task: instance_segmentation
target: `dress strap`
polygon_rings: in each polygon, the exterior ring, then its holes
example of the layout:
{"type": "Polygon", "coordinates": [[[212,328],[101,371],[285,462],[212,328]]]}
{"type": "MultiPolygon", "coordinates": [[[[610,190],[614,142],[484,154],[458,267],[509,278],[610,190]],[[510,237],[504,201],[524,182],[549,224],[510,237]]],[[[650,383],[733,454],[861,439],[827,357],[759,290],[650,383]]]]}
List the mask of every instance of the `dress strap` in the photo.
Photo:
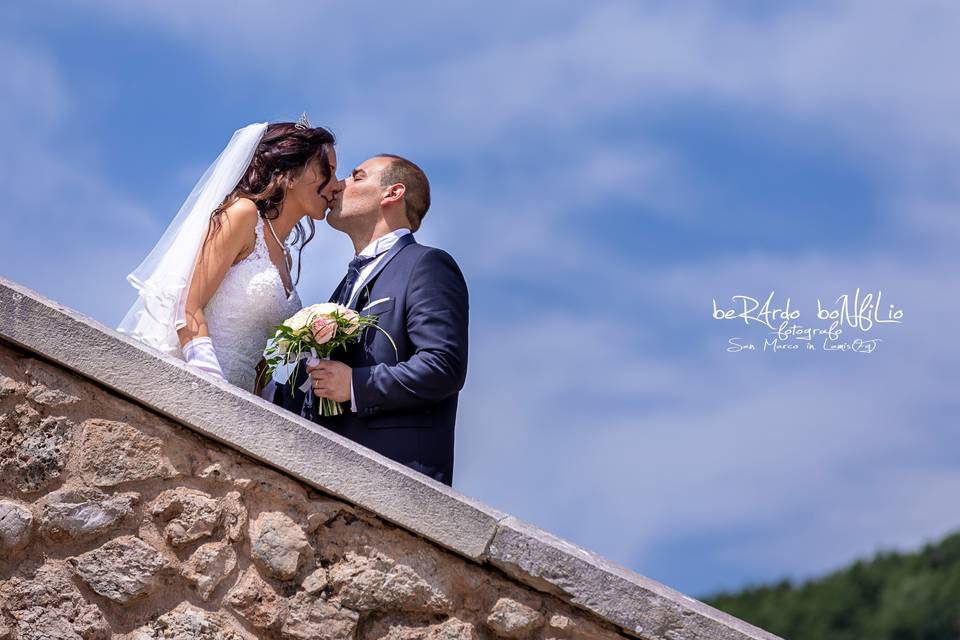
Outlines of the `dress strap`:
{"type": "Polygon", "coordinates": [[[264,233],[265,229],[264,228],[265,226],[263,217],[258,215],[257,222],[255,226],[255,247],[254,252],[261,256],[265,257],[269,259],[269,254],[267,247],[264,233]]]}

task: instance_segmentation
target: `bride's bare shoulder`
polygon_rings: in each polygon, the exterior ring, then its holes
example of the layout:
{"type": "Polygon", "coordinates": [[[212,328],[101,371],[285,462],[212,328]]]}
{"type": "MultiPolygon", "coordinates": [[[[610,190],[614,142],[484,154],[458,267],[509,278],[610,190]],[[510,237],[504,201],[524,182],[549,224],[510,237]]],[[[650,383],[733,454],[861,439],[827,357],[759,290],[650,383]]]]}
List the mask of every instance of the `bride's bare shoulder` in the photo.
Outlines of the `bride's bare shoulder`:
{"type": "Polygon", "coordinates": [[[254,202],[246,198],[238,198],[220,213],[220,226],[219,233],[223,234],[223,240],[237,250],[236,261],[242,259],[251,253],[254,249],[256,240],[255,231],[257,221],[259,217],[259,212],[254,202]]]}
{"type": "Polygon", "coordinates": [[[254,202],[247,198],[239,198],[222,211],[221,218],[223,225],[230,225],[235,228],[244,229],[248,229],[252,232],[256,224],[259,214],[258,210],[254,202]]]}

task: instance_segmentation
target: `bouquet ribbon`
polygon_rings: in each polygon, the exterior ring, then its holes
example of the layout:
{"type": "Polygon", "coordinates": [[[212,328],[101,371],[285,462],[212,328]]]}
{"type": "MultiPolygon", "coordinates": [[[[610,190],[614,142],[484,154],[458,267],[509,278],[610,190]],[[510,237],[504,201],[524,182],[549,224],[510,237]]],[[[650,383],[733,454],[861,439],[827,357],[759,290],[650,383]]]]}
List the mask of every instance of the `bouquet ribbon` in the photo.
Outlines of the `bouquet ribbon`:
{"type": "MultiPolygon", "coordinates": [[[[312,394],[312,381],[308,373],[306,381],[298,388],[301,392],[312,394]]],[[[311,348],[309,354],[301,354],[300,360],[307,360],[307,364],[309,365],[311,360],[319,360],[318,356],[315,349],[311,348]]],[[[328,357],[323,359],[330,359],[328,357]]]]}
{"type": "MultiPolygon", "coordinates": [[[[305,392],[305,397],[301,413],[312,408],[314,404],[315,394],[314,395],[312,380],[308,374],[304,383],[298,387],[300,391],[305,392]]],[[[327,399],[321,399],[324,406],[323,415],[339,415],[342,411],[339,406],[339,404],[327,399]]],[[[313,360],[319,361],[322,360],[330,360],[329,355],[319,359],[315,349],[311,348],[309,354],[301,354],[300,359],[307,360],[307,365],[313,360]]]]}

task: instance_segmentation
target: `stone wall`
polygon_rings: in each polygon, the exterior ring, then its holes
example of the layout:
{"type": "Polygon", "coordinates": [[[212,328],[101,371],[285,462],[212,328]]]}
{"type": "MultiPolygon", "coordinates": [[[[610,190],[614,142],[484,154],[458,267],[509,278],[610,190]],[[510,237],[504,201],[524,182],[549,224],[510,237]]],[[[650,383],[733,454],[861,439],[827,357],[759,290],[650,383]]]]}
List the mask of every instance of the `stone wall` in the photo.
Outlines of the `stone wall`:
{"type": "Polygon", "coordinates": [[[0,640],[71,638],[95,639],[386,638],[545,638],[596,640],[623,637],[617,627],[555,597],[520,584],[494,567],[468,561],[362,508],[340,501],[115,395],[59,367],[37,360],[0,340],[0,640]]]}

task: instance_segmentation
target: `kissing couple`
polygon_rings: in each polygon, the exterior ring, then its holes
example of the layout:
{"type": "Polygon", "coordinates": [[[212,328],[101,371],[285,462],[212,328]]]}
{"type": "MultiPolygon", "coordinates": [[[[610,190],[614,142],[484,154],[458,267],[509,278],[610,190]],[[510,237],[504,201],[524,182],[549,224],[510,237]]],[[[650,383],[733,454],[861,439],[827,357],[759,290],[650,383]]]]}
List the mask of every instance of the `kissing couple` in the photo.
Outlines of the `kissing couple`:
{"type": "Polygon", "coordinates": [[[203,175],[153,250],[128,279],[140,294],[117,329],[207,374],[266,399],[452,487],[455,420],[459,393],[464,384],[467,364],[468,290],[458,265],[446,251],[419,244],[414,237],[430,207],[430,187],[425,173],[414,163],[392,153],[371,157],[352,169],[344,179],[338,178],[335,138],[327,128],[311,126],[305,115],[297,122],[256,123],[237,130],[224,150],[203,175]],[[329,360],[310,360],[294,380],[270,380],[265,384],[263,353],[276,327],[303,307],[297,292],[303,246],[315,237],[315,221],[324,221],[351,240],[355,254],[330,300],[365,315],[375,315],[382,331],[366,330],[354,344],[334,352],[329,360]],[[316,396],[345,404],[342,415],[323,417],[303,393],[311,387],[316,396]],[[296,277],[293,272],[292,247],[298,251],[296,277]]]}

